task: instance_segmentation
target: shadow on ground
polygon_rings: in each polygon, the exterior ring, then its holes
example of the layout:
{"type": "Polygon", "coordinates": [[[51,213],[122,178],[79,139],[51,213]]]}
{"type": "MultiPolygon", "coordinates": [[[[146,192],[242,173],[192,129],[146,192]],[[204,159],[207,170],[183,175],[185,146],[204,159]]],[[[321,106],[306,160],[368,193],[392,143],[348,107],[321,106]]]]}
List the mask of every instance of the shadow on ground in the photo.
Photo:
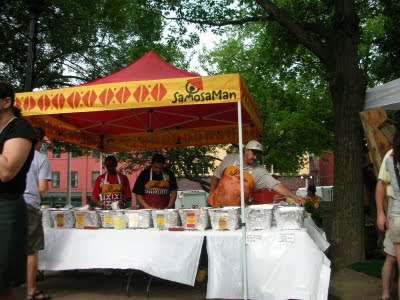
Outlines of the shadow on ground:
{"type": "MultiPolygon", "coordinates": [[[[78,271],[46,272],[44,280],[39,283],[39,288],[43,289],[55,299],[66,300],[85,299],[92,300],[105,299],[109,300],[122,299],[147,300],[146,293],[146,289],[149,277],[145,274],[139,271],[135,271],[129,298],[126,293],[126,286],[129,275],[128,271],[115,270],[108,272],[99,271],[78,271]]],[[[364,300],[380,299],[381,287],[381,282],[379,278],[369,276],[363,273],[348,269],[342,269],[332,272],[328,299],[333,300],[347,300],[357,299],[364,300]]],[[[193,287],[155,278],[152,283],[150,290],[150,299],[155,299],[170,300],[174,299],[197,300],[204,300],[206,296],[206,291],[207,287],[206,283],[197,284],[193,287]]],[[[25,299],[25,287],[18,288],[18,299],[25,299]]]]}

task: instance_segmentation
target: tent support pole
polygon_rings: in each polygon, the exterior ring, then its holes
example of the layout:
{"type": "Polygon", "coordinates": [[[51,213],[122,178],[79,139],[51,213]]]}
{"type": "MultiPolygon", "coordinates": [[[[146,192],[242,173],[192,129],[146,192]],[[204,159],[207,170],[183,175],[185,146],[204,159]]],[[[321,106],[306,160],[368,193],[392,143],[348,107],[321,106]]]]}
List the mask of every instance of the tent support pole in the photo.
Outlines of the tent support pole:
{"type": "Polygon", "coordinates": [[[239,151],[240,173],[240,188],[241,194],[240,192],[241,200],[241,218],[242,242],[242,263],[243,285],[243,299],[246,300],[248,299],[247,280],[247,266],[246,243],[246,226],[245,213],[244,190],[244,180],[243,173],[244,175],[243,164],[243,146],[242,125],[241,102],[237,102],[238,120],[238,125],[239,147],[239,151]]]}
{"type": "Polygon", "coordinates": [[[71,205],[71,152],[67,152],[67,196],[66,203],[67,205],[71,205]]]}

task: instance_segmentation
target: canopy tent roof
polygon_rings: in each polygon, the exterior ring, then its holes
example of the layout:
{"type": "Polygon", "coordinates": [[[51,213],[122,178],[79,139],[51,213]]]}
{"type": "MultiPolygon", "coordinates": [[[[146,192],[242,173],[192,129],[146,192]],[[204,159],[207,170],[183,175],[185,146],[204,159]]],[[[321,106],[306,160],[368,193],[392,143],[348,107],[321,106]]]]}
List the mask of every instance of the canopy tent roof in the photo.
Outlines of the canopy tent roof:
{"type": "Polygon", "coordinates": [[[259,139],[262,133],[262,126],[255,106],[239,74],[232,74],[202,77],[182,70],[170,65],[158,57],[154,52],[150,51],[141,58],[124,68],[107,76],[76,87],[16,94],[16,105],[22,108],[23,114],[33,125],[44,127],[48,137],[94,149],[101,149],[107,152],[193,146],[238,142],[238,130],[237,103],[241,101],[243,140],[259,139]]]}
{"type": "Polygon", "coordinates": [[[382,107],[388,110],[400,110],[400,78],[395,80],[387,83],[367,90],[366,93],[366,97],[364,105],[364,109],[369,109],[378,107],[382,107]]]}

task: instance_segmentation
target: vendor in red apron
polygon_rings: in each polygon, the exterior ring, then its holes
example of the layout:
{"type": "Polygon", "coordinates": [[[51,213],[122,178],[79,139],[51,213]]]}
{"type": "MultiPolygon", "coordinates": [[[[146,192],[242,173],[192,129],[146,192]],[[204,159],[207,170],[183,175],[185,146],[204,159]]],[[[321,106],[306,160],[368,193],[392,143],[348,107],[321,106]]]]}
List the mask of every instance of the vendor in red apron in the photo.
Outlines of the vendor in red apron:
{"type": "Polygon", "coordinates": [[[140,173],[136,181],[132,192],[136,194],[136,198],[140,208],[148,208],[159,209],[174,208],[177,192],[177,185],[175,176],[172,171],[165,168],[165,159],[163,155],[159,154],[155,154],[152,158],[151,166],[140,173]]]}
{"type": "MultiPolygon", "coordinates": [[[[249,141],[244,148],[243,160],[244,174],[244,194],[246,203],[250,204],[249,199],[252,192],[266,188],[273,190],[282,195],[293,199],[301,205],[304,205],[304,200],[290,191],[286,186],[275,179],[268,173],[264,166],[260,165],[258,161],[262,156],[262,145],[257,141],[249,141]]],[[[210,184],[210,193],[208,198],[208,202],[212,207],[241,206],[240,189],[240,175],[239,154],[232,154],[227,155],[215,171],[210,184]]]]}
{"type": "Polygon", "coordinates": [[[96,202],[102,209],[111,210],[112,208],[111,204],[114,202],[118,202],[120,208],[124,208],[125,204],[125,201],[133,199],[132,198],[129,181],[127,176],[117,172],[116,168],[118,164],[117,159],[113,156],[107,156],[105,159],[104,164],[107,171],[103,175],[98,176],[95,182],[92,194],[92,202],[96,202]]]}

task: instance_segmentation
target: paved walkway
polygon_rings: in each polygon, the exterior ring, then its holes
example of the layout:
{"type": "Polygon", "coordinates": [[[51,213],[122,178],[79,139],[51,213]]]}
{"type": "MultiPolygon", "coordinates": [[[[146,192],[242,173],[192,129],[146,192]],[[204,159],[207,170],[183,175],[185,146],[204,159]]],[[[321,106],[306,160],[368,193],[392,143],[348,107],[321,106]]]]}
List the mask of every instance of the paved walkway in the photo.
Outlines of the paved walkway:
{"type": "MultiPolygon", "coordinates": [[[[121,271],[117,272],[111,276],[105,276],[99,273],[78,271],[71,271],[67,272],[48,272],[44,281],[39,283],[39,286],[52,296],[52,299],[69,300],[75,299],[101,300],[131,299],[138,300],[147,300],[146,295],[146,289],[147,279],[144,274],[138,273],[131,289],[130,297],[128,299],[125,291],[127,279],[127,274],[121,271]]],[[[360,299],[358,300],[380,299],[381,283],[379,279],[354,271],[347,269],[342,269],[332,273],[330,288],[329,299],[334,300],[345,300],[360,299]]],[[[206,293],[206,284],[201,284],[194,287],[161,280],[155,280],[152,284],[150,294],[150,299],[170,300],[174,299],[197,300],[204,300],[206,293]]],[[[20,287],[18,291],[19,299],[25,299],[24,287],[20,287]]]]}

